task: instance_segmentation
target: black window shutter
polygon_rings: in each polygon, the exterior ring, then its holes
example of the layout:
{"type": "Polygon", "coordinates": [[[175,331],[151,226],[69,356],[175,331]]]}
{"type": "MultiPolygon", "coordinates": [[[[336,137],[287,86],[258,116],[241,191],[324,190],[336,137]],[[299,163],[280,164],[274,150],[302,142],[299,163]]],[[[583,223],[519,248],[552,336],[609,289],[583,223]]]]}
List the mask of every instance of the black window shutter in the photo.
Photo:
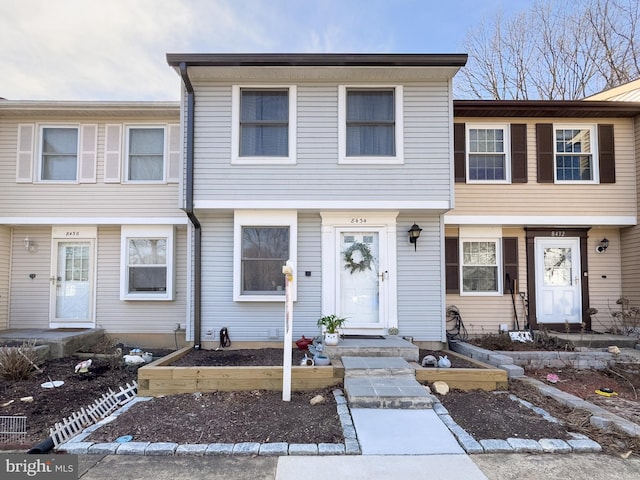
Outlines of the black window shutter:
{"type": "Polygon", "coordinates": [[[527,168],[527,140],[526,136],[527,132],[527,124],[511,124],[510,128],[511,142],[511,169],[512,183],[527,183],[528,179],[527,168]]]}
{"type": "Polygon", "coordinates": [[[615,163],[614,140],[614,125],[604,124],[602,125],[598,125],[598,149],[599,161],[600,183],[615,183],[615,163]]]}
{"type": "Polygon", "coordinates": [[[505,237],[502,239],[503,253],[504,283],[503,290],[503,294],[511,294],[511,288],[514,288],[514,293],[517,294],[518,266],[518,238],[514,237],[505,237]]]}
{"type": "Polygon", "coordinates": [[[465,158],[466,154],[465,123],[454,123],[454,175],[456,183],[466,183],[466,177],[465,168],[466,163],[465,158]]]}
{"type": "Polygon", "coordinates": [[[554,183],[554,153],[553,128],[553,124],[536,124],[537,167],[537,179],[538,183],[554,183]]]}
{"type": "Polygon", "coordinates": [[[457,237],[445,237],[445,265],[446,287],[446,293],[459,293],[460,289],[459,284],[459,245],[457,237]]]}

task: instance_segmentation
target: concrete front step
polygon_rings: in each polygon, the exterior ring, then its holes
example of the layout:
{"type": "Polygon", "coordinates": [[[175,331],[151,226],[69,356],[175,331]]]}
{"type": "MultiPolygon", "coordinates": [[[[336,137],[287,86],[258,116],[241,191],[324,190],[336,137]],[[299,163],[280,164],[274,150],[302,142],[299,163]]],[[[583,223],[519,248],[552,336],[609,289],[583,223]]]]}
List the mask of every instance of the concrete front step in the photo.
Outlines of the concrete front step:
{"type": "Polygon", "coordinates": [[[342,361],[345,371],[345,378],[349,377],[372,376],[404,376],[415,379],[415,370],[405,359],[398,357],[360,357],[344,356],[342,361]]]}
{"type": "Polygon", "coordinates": [[[415,370],[405,359],[398,357],[355,357],[347,356],[342,358],[345,378],[344,385],[348,403],[351,408],[379,408],[416,409],[433,408],[433,399],[427,391],[415,378],[415,370]]]}
{"type": "Polygon", "coordinates": [[[433,408],[433,399],[424,387],[413,378],[376,376],[374,377],[355,377],[345,378],[344,383],[348,403],[350,408],[383,408],[406,409],[418,409],[433,408]]]}
{"type": "Polygon", "coordinates": [[[408,341],[396,336],[387,336],[383,338],[341,338],[339,344],[335,346],[324,345],[324,353],[331,358],[341,358],[347,356],[392,357],[401,357],[408,361],[413,361],[417,362],[419,357],[419,347],[408,341]]]}

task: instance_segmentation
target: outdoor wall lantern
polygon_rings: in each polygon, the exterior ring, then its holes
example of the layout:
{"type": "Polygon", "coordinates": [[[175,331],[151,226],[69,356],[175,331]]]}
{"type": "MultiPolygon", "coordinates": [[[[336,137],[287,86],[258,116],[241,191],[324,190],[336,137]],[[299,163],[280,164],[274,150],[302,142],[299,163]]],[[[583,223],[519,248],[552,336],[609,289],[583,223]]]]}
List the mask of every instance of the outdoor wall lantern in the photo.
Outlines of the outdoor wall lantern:
{"type": "Polygon", "coordinates": [[[408,229],[409,239],[410,243],[414,244],[414,251],[417,251],[417,241],[420,236],[422,230],[415,222],[409,230],[408,229]]]}
{"type": "Polygon", "coordinates": [[[608,248],[609,244],[609,242],[607,238],[606,237],[602,239],[596,247],[596,252],[599,253],[603,253],[608,248]]]}
{"type": "Polygon", "coordinates": [[[26,251],[31,252],[31,253],[36,251],[37,245],[35,241],[30,239],[27,235],[24,240],[24,247],[26,251]]]}

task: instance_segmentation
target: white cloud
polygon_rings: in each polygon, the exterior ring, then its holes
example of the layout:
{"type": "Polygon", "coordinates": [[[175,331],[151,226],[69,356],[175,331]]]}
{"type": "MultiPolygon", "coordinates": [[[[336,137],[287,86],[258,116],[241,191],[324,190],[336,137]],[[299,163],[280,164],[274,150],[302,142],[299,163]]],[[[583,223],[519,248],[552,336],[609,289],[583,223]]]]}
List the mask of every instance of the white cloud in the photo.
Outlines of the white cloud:
{"type": "MultiPolygon", "coordinates": [[[[422,0],[315,0],[0,0],[0,96],[12,99],[151,100],[178,100],[180,79],[166,63],[166,53],[249,52],[381,52],[442,51],[444,41],[446,49],[465,33],[465,17],[469,26],[477,20],[469,6],[477,0],[452,0],[446,4],[433,5],[422,0]]],[[[491,0],[491,5],[513,5],[507,0],[491,0]]]]}

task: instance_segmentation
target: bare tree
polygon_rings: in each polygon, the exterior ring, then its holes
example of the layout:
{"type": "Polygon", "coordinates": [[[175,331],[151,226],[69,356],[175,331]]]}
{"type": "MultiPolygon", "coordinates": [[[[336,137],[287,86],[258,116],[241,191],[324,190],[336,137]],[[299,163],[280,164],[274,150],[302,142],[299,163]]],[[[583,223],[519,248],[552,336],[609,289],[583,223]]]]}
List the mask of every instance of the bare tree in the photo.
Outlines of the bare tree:
{"type": "Polygon", "coordinates": [[[637,42],[640,12],[637,0],[577,0],[568,4],[563,0],[539,0],[530,10],[508,18],[499,12],[489,24],[483,22],[469,32],[465,41],[465,48],[469,55],[468,65],[462,70],[456,90],[457,98],[517,99],[578,99],[627,82],[640,76],[639,49],[637,42]]]}

